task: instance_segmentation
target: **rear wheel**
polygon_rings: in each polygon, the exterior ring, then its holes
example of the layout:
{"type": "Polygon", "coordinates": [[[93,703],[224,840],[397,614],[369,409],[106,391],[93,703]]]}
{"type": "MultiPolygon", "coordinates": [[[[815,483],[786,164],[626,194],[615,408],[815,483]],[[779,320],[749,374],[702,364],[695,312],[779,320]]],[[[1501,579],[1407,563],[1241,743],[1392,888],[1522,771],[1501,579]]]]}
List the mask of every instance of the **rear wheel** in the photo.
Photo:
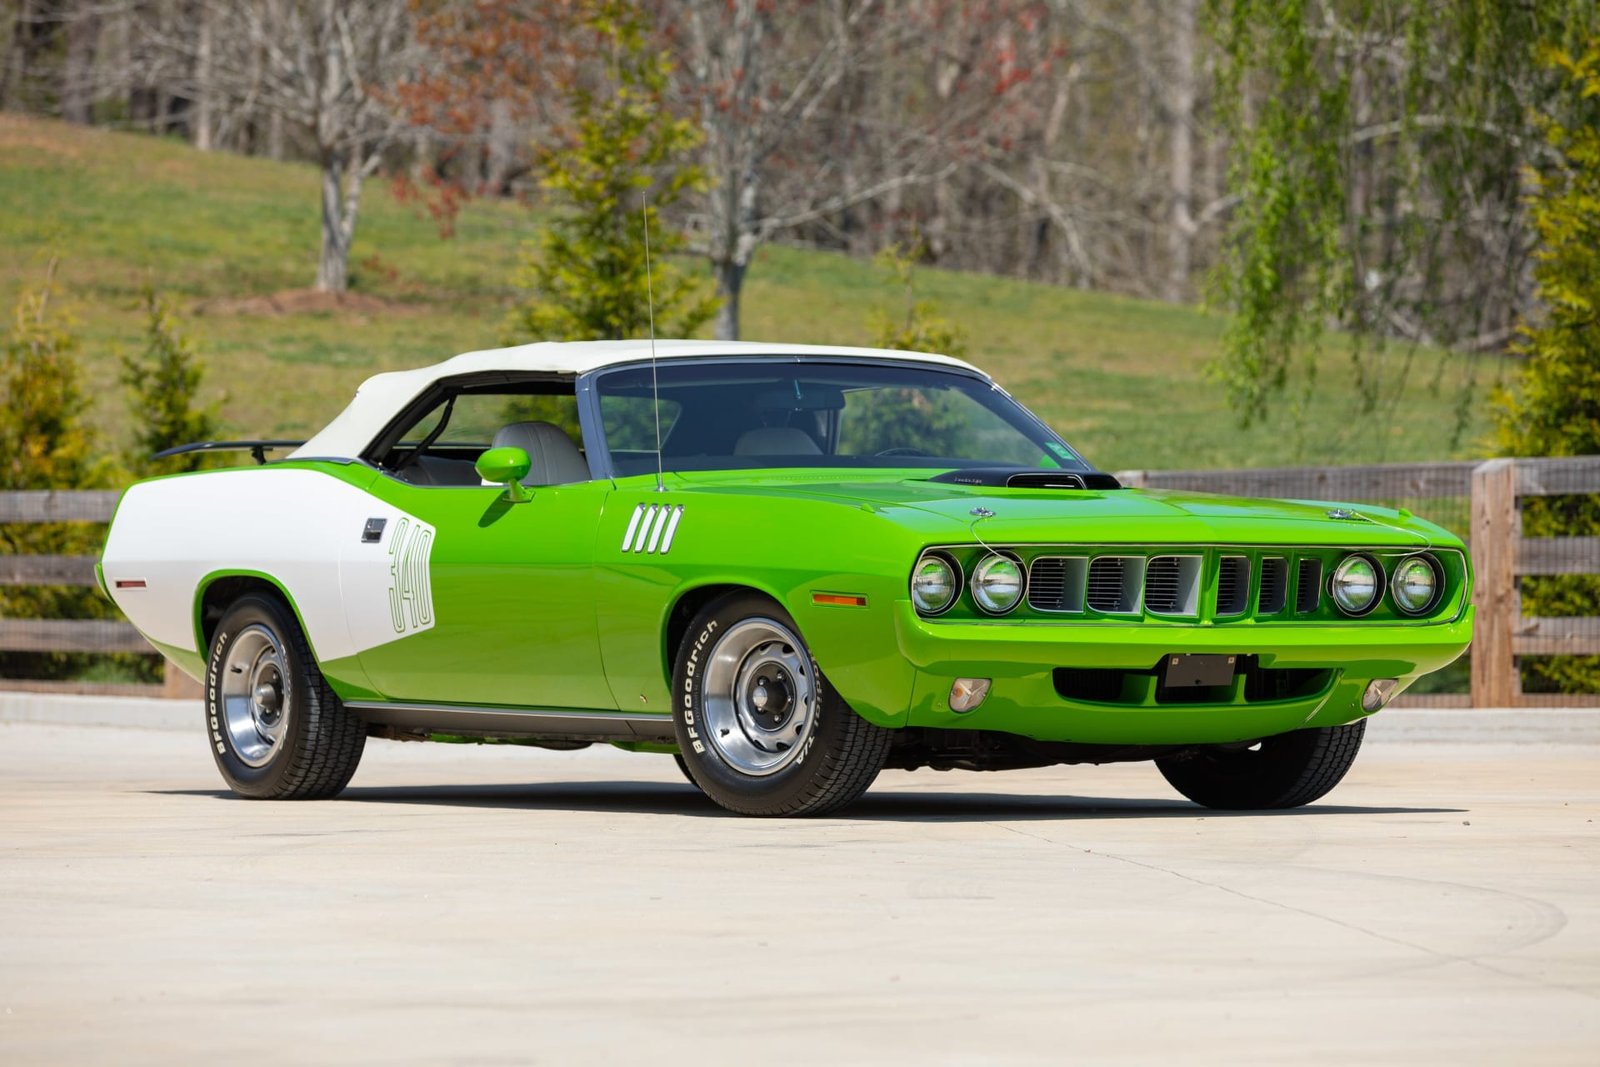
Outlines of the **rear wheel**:
{"type": "Polygon", "coordinates": [[[1365,734],[1366,719],[1342,726],[1308,729],[1272,737],[1248,746],[1212,746],[1155,761],[1160,772],[1184,797],[1209,808],[1229,810],[1281,809],[1301,806],[1321,798],[1338,784],[1353,763],[1365,734]]]}
{"type": "Polygon", "coordinates": [[[366,735],[365,723],[344,707],[322,676],[294,616],[282,602],[269,596],[247,595],[234,602],[220,620],[211,643],[206,682],[206,711],[214,758],[225,781],[236,794],[259,799],[316,799],[334,796],[346,786],[360,762],[366,735]]]}
{"type": "Polygon", "coordinates": [[[696,616],[678,653],[673,687],[675,728],[684,765],[691,779],[718,804],[737,813],[756,815],[818,815],[836,810],[859,798],[881,770],[890,745],[891,732],[864,721],[837,695],[816,665],[789,615],[770,599],[751,593],[734,593],[711,603],[696,616]]]}

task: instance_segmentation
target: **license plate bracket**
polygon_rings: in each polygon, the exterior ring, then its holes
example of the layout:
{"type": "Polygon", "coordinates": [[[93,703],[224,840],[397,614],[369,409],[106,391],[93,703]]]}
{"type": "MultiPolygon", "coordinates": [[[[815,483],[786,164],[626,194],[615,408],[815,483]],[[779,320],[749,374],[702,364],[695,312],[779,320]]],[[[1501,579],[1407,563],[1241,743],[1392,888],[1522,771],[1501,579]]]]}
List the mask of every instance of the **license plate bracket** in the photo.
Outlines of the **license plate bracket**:
{"type": "Polygon", "coordinates": [[[1233,682],[1238,656],[1230,654],[1170,654],[1163,659],[1163,685],[1167,688],[1218,687],[1230,686],[1233,682]]]}

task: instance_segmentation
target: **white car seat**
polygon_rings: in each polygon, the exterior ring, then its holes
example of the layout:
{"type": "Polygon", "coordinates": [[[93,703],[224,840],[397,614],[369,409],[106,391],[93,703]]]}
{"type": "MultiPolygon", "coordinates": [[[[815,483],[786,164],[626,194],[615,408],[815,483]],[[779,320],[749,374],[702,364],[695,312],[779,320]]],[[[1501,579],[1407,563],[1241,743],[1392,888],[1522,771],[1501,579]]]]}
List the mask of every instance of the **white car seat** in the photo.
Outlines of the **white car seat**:
{"type": "Polygon", "coordinates": [[[522,479],[522,484],[528,486],[569,484],[589,480],[591,476],[587,463],[567,433],[554,424],[543,421],[523,421],[509,424],[501,428],[493,438],[492,447],[515,447],[523,449],[530,458],[530,473],[522,479]]]}
{"type": "Polygon", "coordinates": [[[761,427],[743,433],[735,442],[734,455],[773,456],[820,455],[821,451],[815,441],[803,430],[793,427],[761,427]]]}

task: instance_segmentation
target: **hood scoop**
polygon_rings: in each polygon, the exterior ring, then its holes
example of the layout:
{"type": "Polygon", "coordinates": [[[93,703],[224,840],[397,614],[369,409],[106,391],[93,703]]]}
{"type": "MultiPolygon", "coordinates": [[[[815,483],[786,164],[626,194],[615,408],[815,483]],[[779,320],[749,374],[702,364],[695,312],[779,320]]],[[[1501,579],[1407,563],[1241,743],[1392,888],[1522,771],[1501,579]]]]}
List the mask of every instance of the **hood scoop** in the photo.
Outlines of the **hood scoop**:
{"type": "Polygon", "coordinates": [[[960,485],[1033,489],[1100,490],[1123,488],[1113,475],[1097,471],[1074,471],[1016,467],[995,467],[991,468],[966,468],[949,471],[929,478],[931,482],[960,485]]]}

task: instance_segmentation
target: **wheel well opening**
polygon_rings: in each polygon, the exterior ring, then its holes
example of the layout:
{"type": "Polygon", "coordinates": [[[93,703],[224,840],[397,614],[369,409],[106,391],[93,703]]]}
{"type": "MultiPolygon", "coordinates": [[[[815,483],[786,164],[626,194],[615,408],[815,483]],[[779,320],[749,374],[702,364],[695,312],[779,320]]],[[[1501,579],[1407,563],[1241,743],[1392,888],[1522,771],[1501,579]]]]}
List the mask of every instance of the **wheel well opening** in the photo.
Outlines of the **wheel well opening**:
{"type": "Polygon", "coordinates": [[[749,587],[735,584],[720,584],[696,588],[684,594],[673,606],[668,619],[663,650],[664,676],[670,679],[674,669],[678,651],[693,619],[707,604],[731,592],[748,592],[766,595],[760,591],[749,587]]]}
{"type": "Polygon", "coordinates": [[[263,578],[248,576],[231,576],[217,579],[205,588],[202,594],[199,609],[199,618],[202,654],[209,648],[218,623],[229,606],[241,597],[250,594],[258,594],[274,598],[280,602],[286,602],[282,591],[271,582],[263,578]]]}

